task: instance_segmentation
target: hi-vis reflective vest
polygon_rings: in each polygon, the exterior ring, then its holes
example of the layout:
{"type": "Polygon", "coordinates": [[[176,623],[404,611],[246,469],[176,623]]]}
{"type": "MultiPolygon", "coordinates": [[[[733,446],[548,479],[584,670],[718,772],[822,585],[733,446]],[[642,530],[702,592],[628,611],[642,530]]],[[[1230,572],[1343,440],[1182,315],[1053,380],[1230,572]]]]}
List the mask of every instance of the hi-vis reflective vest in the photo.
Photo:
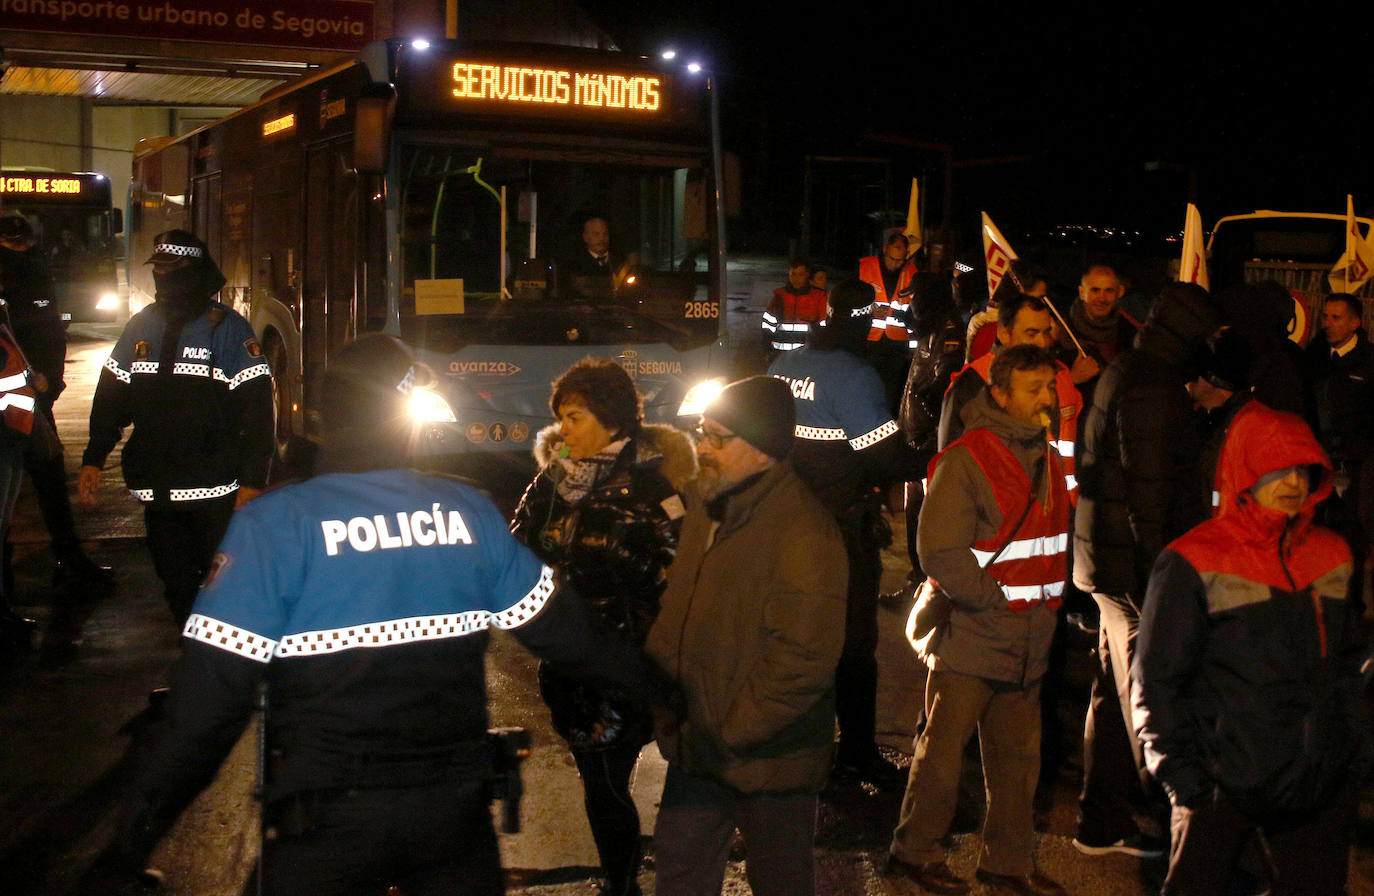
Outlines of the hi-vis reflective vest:
{"type": "MultiPolygon", "coordinates": [[[[906,343],[909,348],[916,349],[918,340],[908,330],[904,322],[910,303],[895,296],[887,296],[882,273],[882,261],[880,256],[868,256],[859,261],[859,279],[875,287],[875,301],[872,316],[872,327],[868,336],[868,341],[879,341],[885,338],[906,343]]],[[[914,264],[908,262],[899,274],[896,290],[899,293],[910,285],[917,270],[914,264]]]]}
{"type": "MultiPolygon", "coordinates": [[[[998,582],[1012,611],[1021,613],[1040,601],[1053,610],[1059,606],[1066,581],[1069,513],[1069,500],[1060,459],[1052,452],[1048,452],[1046,476],[1049,486],[1049,500],[1042,501],[1037,495],[1016,532],[1011,532],[1025,509],[1032,483],[1029,475],[1000,439],[989,430],[980,428],[969,431],[953,444],[966,447],[992,487],[1003,523],[992,537],[976,541],[971,549],[977,563],[998,582]],[[994,556],[1005,542],[1005,547],[993,563],[994,556]]],[[[931,462],[929,471],[932,475],[946,449],[931,462]]]]}
{"type": "Polygon", "coordinates": [[[777,288],[762,318],[762,328],[774,349],[788,351],[804,345],[813,324],[824,320],[827,312],[828,295],[824,290],[812,287],[806,293],[798,294],[786,288],[777,288]]]}
{"type": "Polygon", "coordinates": [[[0,408],[3,412],[4,423],[7,428],[21,435],[28,435],[32,431],[37,392],[30,383],[29,365],[8,325],[0,324],[0,408]]]}
{"type": "MultiPolygon", "coordinates": [[[[1066,485],[1075,504],[1077,499],[1077,485],[1075,475],[1075,446],[1078,422],[1083,403],[1081,394],[1073,382],[1071,371],[1062,362],[1056,362],[1056,391],[1060,416],[1057,434],[1051,433],[1051,440],[1062,460],[1066,485]]],[[[990,369],[996,355],[988,353],[965,366],[977,372],[985,382],[990,382],[990,369]]],[[[951,379],[951,387],[958,375],[951,379]]]]}

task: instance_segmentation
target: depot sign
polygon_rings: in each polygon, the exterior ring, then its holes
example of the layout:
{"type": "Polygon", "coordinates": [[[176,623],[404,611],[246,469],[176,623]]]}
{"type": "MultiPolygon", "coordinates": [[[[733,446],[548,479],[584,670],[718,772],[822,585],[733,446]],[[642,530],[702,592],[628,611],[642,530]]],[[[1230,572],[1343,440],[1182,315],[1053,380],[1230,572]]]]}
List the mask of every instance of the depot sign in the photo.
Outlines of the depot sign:
{"type": "Polygon", "coordinates": [[[263,45],[322,50],[356,51],[373,39],[373,0],[309,0],[305,2],[250,0],[0,0],[0,27],[56,33],[152,38],[171,40],[263,45]]]}

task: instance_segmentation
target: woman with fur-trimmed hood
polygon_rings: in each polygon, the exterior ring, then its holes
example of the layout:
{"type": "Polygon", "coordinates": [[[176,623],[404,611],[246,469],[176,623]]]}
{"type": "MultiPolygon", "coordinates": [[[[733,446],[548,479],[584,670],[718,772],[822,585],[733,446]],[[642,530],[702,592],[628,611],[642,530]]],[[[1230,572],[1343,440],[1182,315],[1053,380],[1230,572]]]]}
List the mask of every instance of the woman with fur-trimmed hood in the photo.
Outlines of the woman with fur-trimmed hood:
{"type": "MultiPolygon", "coordinates": [[[[672,562],[684,509],[679,493],[696,474],[696,453],[687,435],[669,426],[643,423],[640,397],[627,373],[613,360],[586,358],[565,371],[553,385],[550,406],[558,422],[540,432],[533,450],[540,469],[516,508],[511,531],[543,560],[558,570],[592,611],[608,638],[631,638],[641,646],[658,612],[667,567],[672,562]]],[[[629,791],[629,780],[642,746],[653,738],[650,709],[544,662],[539,671],[541,693],[552,714],[555,729],[567,740],[583,780],[588,817],[606,878],[602,893],[615,896],[635,896],[640,893],[636,880],[641,856],[639,818],[629,791]]]]}

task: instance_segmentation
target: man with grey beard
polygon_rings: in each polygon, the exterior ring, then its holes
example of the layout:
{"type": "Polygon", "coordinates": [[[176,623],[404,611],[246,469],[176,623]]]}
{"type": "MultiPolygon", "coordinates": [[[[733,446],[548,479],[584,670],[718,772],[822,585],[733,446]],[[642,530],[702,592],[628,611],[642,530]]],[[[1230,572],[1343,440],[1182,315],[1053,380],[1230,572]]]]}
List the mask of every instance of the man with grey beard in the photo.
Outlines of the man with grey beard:
{"type": "Polygon", "coordinates": [[[795,473],[789,460],[795,425],[792,393],[783,380],[758,376],[731,383],[705,410],[697,430],[700,476],[696,493],[687,495],[687,513],[659,615],[644,646],[651,660],[683,690],[686,712],[656,725],[659,746],[669,765],[655,832],[657,891],[661,896],[719,895],[736,827],[746,841],[748,882],[757,896],[807,896],[816,892],[812,846],[819,793],[830,773],[834,733],[834,673],[844,641],[847,577],[844,545],[834,518],[795,473]]]}

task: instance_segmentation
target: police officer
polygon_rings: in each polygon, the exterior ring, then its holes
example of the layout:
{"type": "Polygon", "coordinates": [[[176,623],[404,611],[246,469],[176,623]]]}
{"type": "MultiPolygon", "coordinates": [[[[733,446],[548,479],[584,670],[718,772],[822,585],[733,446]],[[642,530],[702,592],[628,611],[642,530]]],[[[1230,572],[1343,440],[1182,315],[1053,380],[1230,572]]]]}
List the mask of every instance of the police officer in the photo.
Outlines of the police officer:
{"type": "Polygon", "coordinates": [[[919,458],[901,434],[888,405],[880,375],[864,357],[874,309],[874,287],[860,280],[848,280],[837,285],[830,295],[825,325],[814,330],[806,346],[777,357],[768,372],[790,384],[795,403],[796,425],[792,462],[799,476],[836,517],[842,530],[850,569],[845,644],[836,677],[840,743],[835,770],[891,791],[902,788],[906,777],[880,755],[875,744],[877,608],[881,571],[880,552],[892,538],[881,508],[881,490],[892,482],[920,478],[919,458]]]}
{"type": "Polygon", "coordinates": [[[186,231],[174,230],[158,235],[151,258],[157,300],[130,320],[100,375],[91,409],[90,434],[78,483],[80,500],[91,505],[95,501],[101,468],[129,424],[134,426],[122,460],[126,485],[144,506],[148,545],[177,625],[183,624],[232,513],[265,488],[273,449],[274,424],[270,370],[248,321],[213,298],[226,282],[201,240],[186,231]]]}
{"type": "Polygon", "coordinates": [[[492,628],[506,629],[535,653],[641,696],[648,696],[637,648],[594,636],[581,601],[564,592],[554,573],[514,539],[499,511],[472,486],[405,468],[412,435],[409,392],[434,376],[393,337],[370,333],[338,352],[325,378],[322,410],[324,437],[313,478],[272,491],[236,513],[183,635],[184,653],[174,670],[167,721],[154,732],[137,774],[115,847],[103,858],[102,871],[136,873],[179,812],[210,779],[245,727],[259,681],[269,685],[268,770],[262,884],[268,894],[352,894],[398,887],[407,893],[500,894],[503,890],[497,845],[488,808],[490,771],[483,657],[492,628]]]}
{"type": "MultiPolygon", "coordinates": [[[[30,221],[16,214],[0,218],[0,285],[9,308],[12,331],[33,369],[33,385],[37,393],[38,433],[28,441],[24,459],[46,528],[50,533],[55,561],[54,580],[56,584],[106,585],[111,581],[110,569],[94,562],[83,550],[75,529],[61,444],[57,438],[53,405],[65,388],[66,329],[57,308],[54,281],[35,246],[37,239],[30,221]]],[[[10,549],[6,543],[6,560],[10,549]]]]}

